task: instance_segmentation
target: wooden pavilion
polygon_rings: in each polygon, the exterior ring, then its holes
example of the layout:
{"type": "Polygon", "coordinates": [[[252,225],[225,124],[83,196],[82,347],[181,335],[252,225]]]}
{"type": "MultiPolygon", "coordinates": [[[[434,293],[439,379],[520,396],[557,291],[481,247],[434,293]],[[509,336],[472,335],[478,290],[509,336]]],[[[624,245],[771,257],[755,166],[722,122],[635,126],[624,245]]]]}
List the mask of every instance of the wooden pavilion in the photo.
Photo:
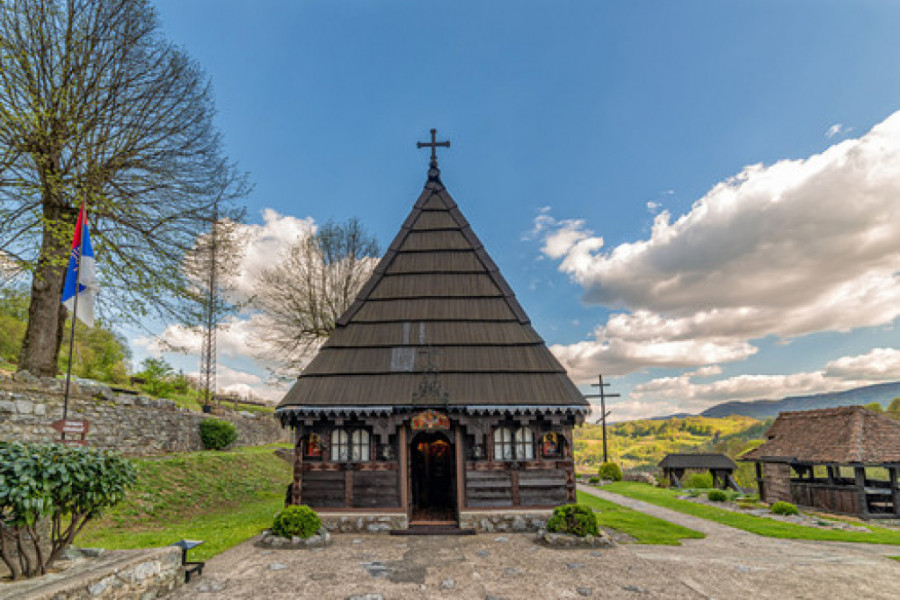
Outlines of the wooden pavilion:
{"type": "Polygon", "coordinates": [[[869,518],[900,518],[900,488],[897,481],[900,468],[900,422],[860,406],[848,406],[826,409],[780,413],[766,434],[767,442],[744,454],[740,460],[755,462],[761,498],[766,502],[787,501],[798,505],[869,518]]]}
{"type": "Polygon", "coordinates": [[[276,416],[293,429],[296,451],[289,503],[309,505],[325,516],[339,515],[352,520],[356,515],[381,516],[396,528],[430,524],[452,526],[482,522],[485,517],[546,511],[575,498],[572,428],[583,420],[590,407],[533,327],[504,278],[441,181],[432,139],[432,158],[425,187],[381,261],[351,307],[339,319],[335,331],[278,406],[276,416]]]}
{"type": "Polygon", "coordinates": [[[712,477],[713,487],[724,489],[732,485],[731,481],[737,466],[729,457],[723,454],[709,453],[670,453],[658,464],[664,475],[669,481],[672,486],[681,487],[681,480],[687,470],[708,470],[712,477]]]}

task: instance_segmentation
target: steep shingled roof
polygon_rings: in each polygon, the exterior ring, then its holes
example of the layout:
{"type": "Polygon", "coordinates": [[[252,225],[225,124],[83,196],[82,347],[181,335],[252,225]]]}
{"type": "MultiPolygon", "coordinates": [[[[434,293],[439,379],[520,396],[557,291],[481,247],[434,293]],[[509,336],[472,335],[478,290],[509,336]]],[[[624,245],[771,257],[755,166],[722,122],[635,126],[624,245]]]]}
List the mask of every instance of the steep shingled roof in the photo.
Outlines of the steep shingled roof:
{"type": "Polygon", "coordinates": [[[450,406],[589,406],[536,331],[504,278],[441,181],[439,171],[433,163],[426,186],[400,230],[352,306],[339,319],[335,331],[278,406],[408,406],[418,404],[413,398],[430,366],[436,374],[450,406]]]}
{"type": "Polygon", "coordinates": [[[757,460],[777,462],[795,461],[804,463],[877,464],[900,461],[900,422],[860,406],[841,407],[804,411],[781,412],[766,434],[767,442],[741,456],[741,460],[757,460]]]}

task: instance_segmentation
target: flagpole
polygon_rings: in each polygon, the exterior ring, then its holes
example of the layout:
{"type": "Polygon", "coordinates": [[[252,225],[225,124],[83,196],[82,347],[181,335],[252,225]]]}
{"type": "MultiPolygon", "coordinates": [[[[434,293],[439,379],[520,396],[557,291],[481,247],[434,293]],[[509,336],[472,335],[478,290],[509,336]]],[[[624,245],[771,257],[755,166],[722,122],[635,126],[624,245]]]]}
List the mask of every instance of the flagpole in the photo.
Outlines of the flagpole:
{"type": "MultiPolygon", "coordinates": [[[[64,399],[63,421],[67,420],[71,377],[76,323],[81,269],[83,262],[84,228],[86,217],[86,212],[83,201],[79,211],[79,215],[76,225],[76,231],[80,225],[81,230],[75,232],[80,235],[79,242],[75,284],[75,293],[71,318],[72,321],[70,335],[70,341],[64,399]]],[[[61,433],[61,441],[65,441],[65,427],[61,433]]]]}

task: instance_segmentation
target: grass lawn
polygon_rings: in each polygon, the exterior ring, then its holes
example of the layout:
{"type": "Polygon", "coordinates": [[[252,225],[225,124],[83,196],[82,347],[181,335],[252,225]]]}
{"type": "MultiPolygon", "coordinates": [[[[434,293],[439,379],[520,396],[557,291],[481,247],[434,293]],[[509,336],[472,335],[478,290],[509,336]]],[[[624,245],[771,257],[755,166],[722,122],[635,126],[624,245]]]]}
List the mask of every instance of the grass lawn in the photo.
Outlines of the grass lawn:
{"type": "Polygon", "coordinates": [[[205,544],[191,552],[191,559],[204,560],[252,537],[271,524],[273,516],[283,507],[286,485],[291,479],[291,466],[273,454],[274,446],[242,448],[227,452],[210,451],[175,454],[157,458],[134,459],[139,479],[124,501],[106,512],[102,518],[89,524],[76,540],[76,544],[83,547],[132,548],[168,545],[183,538],[206,540],[205,544]]]}
{"type": "Polygon", "coordinates": [[[612,492],[691,515],[717,522],[763,536],[775,538],[854,542],[900,545],[900,532],[868,524],[871,533],[822,529],[793,524],[717,508],[675,498],[681,491],[651,487],[646,484],[631,482],[617,482],[602,487],[607,491],[612,492]]]}
{"type": "Polygon", "coordinates": [[[586,493],[578,492],[577,501],[598,511],[598,519],[601,526],[608,527],[625,533],[635,538],[641,544],[680,545],[680,540],[689,538],[694,539],[704,538],[705,534],[645,514],[586,493]]]}

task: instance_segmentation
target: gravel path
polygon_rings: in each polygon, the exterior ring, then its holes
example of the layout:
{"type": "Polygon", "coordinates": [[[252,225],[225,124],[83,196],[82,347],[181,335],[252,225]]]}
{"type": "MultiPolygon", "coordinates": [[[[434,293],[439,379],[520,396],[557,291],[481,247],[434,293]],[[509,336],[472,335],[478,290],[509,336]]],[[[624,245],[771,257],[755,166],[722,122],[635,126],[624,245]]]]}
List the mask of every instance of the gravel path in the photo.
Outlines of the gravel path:
{"type": "Polygon", "coordinates": [[[682,546],[629,545],[629,549],[634,555],[647,561],[673,579],[686,585],[706,598],[871,598],[900,599],[900,563],[885,557],[900,555],[900,546],[767,538],[717,523],[595,488],[579,486],[579,490],[651,515],[704,533],[707,537],[701,540],[683,540],[682,546]]]}
{"type": "Polygon", "coordinates": [[[210,560],[203,574],[173,596],[172,600],[261,598],[267,600],[293,599],[340,600],[351,598],[370,600],[456,598],[493,600],[578,598],[629,599],[788,599],[795,598],[900,599],[900,563],[884,557],[900,554],[900,547],[770,539],[593,488],[582,488],[586,492],[707,534],[706,540],[684,540],[682,547],[627,544],[604,550],[554,550],[535,545],[531,534],[486,534],[456,537],[424,536],[336,535],[333,547],[316,550],[265,550],[246,542],[210,560]]]}

